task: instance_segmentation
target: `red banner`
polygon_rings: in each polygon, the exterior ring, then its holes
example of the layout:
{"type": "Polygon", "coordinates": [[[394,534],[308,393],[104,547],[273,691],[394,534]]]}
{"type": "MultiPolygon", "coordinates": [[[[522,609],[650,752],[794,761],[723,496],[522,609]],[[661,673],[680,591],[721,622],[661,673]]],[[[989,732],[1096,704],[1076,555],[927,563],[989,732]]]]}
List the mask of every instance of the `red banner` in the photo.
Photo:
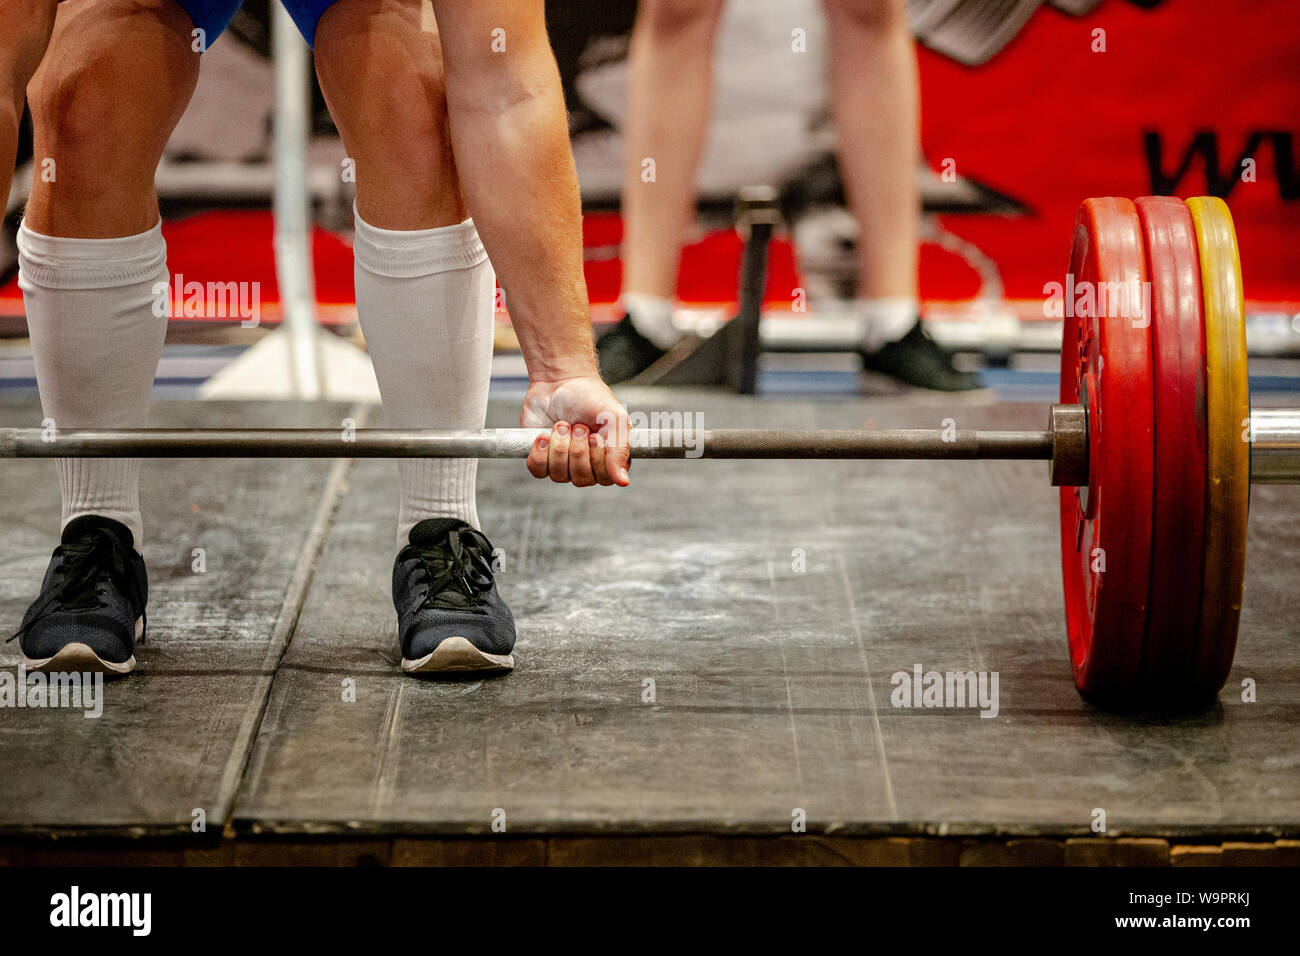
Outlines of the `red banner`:
{"type": "MultiPolygon", "coordinates": [[[[1106,0],[1089,16],[1074,19],[1044,6],[1007,48],[982,67],[969,68],[922,49],[923,147],[932,167],[953,158],[956,173],[1003,193],[1032,210],[1025,217],[945,216],[943,226],[974,243],[999,265],[1009,299],[1041,299],[1043,283],[1060,278],[1066,266],[1073,213],[1082,198],[1099,195],[1214,194],[1226,198],[1237,224],[1247,298],[1253,303],[1300,304],[1300,173],[1295,162],[1300,143],[1300,25],[1294,0],[1171,0],[1149,11],[1120,0],[1106,0]]],[[[922,296],[932,299],[962,298],[972,293],[975,278],[955,257],[931,250],[924,255],[922,296]]]]}

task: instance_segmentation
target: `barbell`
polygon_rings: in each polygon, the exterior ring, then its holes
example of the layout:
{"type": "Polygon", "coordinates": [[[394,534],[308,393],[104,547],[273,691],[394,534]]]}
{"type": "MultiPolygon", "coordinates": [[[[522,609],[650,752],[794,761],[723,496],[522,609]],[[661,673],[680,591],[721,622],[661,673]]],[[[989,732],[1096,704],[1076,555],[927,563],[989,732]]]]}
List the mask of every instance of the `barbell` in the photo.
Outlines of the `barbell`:
{"type": "MultiPolygon", "coordinates": [[[[1300,409],[1250,410],[1240,264],[1231,216],[1221,199],[1089,199],[1076,215],[1069,271],[1059,299],[1064,322],[1060,403],[1051,405],[1044,430],[901,429],[881,430],[630,429],[627,436],[634,458],[1044,460],[1060,493],[1061,550],[1070,656],[1075,685],[1088,698],[1131,705],[1211,699],[1227,679],[1235,649],[1243,583],[1246,523],[1250,483],[1300,483],[1300,409]]],[[[542,429],[443,430],[349,429],[141,429],[79,430],[0,428],[0,458],[109,457],[382,457],[525,458],[542,429]]]]}

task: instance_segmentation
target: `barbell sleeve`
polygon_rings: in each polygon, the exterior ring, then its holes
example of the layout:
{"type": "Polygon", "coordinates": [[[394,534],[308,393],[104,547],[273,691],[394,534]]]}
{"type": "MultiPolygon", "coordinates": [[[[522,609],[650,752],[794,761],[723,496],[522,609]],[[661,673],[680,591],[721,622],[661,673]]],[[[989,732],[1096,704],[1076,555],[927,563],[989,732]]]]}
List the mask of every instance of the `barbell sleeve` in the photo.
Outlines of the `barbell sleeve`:
{"type": "Polygon", "coordinates": [[[1253,484],[1287,484],[1300,483],[1300,409],[1256,409],[1251,412],[1250,425],[1251,455],[1251,479],[1253,484]]]}

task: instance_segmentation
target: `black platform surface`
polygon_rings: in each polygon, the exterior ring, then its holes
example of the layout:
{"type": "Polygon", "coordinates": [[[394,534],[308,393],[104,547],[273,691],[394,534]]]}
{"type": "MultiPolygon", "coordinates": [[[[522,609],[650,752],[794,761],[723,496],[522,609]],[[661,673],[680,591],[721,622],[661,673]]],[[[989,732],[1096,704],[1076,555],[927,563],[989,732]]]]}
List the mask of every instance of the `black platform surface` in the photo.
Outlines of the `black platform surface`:
{"type": "MultiPolygon", "coordinates": [[[[360,461],[328,481],[327,462],[154,463],[146,467],[155,597],[139,675],[109,687],[104,719],[53,711],[0,713],[0,823],[11,830],[184,826],[200,805],[244,835],[361,835],[791,833],[792,820],[805,815],[810,833],[1086,836],[1101,809],[1110,835],[1215,837],[1300,835],[1300,665],[1295,654],[1300,608],[1293,556],[1300,541],[1300,488],[1254,489],[1245,601],[1237,663],[1216,707],[1187,717],[1104,713],[1078,697],[1071,682],[1064,636],[1056,500],[1044,463],[639,462],[630,489],[574,489],[531,480],[517,461],[482,463],[479,514],[504,564],[498,581],[520,625],[516,672],[496,679],[435,682],[401,675],[389,592],[397,475],[391,461],[360,461]],[[998,672],[998,710],[894,708],[893,674],[922,670],[998,672]],[[294,627],[285,607],[295,569],[310,580],[294,627]],[[282,638],[289,640],[262,714],[260,695],[282,638]],[[190,547],[208,546],[208,577],[190,574],[190,547]],[[317,562],[312,547],[312,524],[327,533],[317,562]],[[1257,702],[1242,701],[1244,678],[1256,681],[1257,702]]],[[[961,427],[1044,427],[1042,406],[916,404],[893,399],[793,402],[676,393],[656,399],[704,415],[705,426],[938,427],[949,416],[961,427]]],[[[20,463],[6,482],[2,610],[15,622],[44,565],[56,510],[48,463],[20,463]]],[[[301,421],[305,412],[161,405],[154,421],[165,424],[301,421]]],[[[496,403],[493,424],[513,425],[518,406],[496,403]]]]}
{"type": "MultiPolygon", "coordinates": [[[[279,657],[305,594],[314,521],[322,540],[330,516],[317,514],[335,464],[325,461],[177,460],[144,463],[141,493],[150,588],[146,642],[135,649],[139,670],[129,678],[105,684],[102,715],[88,718],[81,709],[0,709],[0,834],[36,832],[143,835],[193,832],[196,820],[219,834],[239,785],[279,657]]],[[[0,545],[0,617],[11,634],[35,594],[58,537],[59,497],[52,461],[4,461],[0,545]]],[[[156,409],[151,425],[178,427],[277,427],[334,425],[349,412],[345,406],[166,403],[156,409]]],[[[0,404],[5,424],[40,422],[36,403],[10,400],[0,404]]],[[[0,666],[13,673],[20,659],[17,641],[0,645],[0,666]]]]}

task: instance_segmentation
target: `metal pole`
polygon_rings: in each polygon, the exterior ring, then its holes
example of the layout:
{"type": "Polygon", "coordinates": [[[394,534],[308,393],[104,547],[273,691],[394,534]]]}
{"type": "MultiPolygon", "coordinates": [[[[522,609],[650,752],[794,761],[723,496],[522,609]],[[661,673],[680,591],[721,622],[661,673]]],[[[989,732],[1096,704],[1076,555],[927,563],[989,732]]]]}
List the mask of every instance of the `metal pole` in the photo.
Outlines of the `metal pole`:
{"type": "MultiPolygon", "coordinates": [[[[215,429],[175,430],[163,429],[54,431],[0,428],[0,458],[31,457],[379,457],[524,458],[543,429],[492,429],[480,431],[431,431],[388,429],[277,429],[255,430],[215,429]]],[[[631,429],[629,437],[633,458],[674,459],[704,458],[755,459],[976,459],[1049,460],[1054,450],[1050,431],[908,430],[840,431],[828,430],[719,430],[631,429]]]]}
{"type": "Polygon", "coordinates": [[[761,186],[742,188],[737,200],[737,224],[744,242],[739,281],[739,298],[737,315],[729,322],[728,385],[738,394],[755,394],[760,351],[760,328],[763,299],[768,271],[769,243],[779,216],[777,191],[771,187],[761,186]]]}
{"type": "Polygon", "coordinates": [[[273,4],[272,49],[275,78],[275,109],[273,133],[274,178],[274,252],[284,326],[288,335],[289,371],[294,396],[301,398],[325,398],[325,390],[316,338],[315,296],[311,246],[311,218],[307,184],[307,146],[309,138],[311,93],[308,48],[282,4],[273,4]]]}

